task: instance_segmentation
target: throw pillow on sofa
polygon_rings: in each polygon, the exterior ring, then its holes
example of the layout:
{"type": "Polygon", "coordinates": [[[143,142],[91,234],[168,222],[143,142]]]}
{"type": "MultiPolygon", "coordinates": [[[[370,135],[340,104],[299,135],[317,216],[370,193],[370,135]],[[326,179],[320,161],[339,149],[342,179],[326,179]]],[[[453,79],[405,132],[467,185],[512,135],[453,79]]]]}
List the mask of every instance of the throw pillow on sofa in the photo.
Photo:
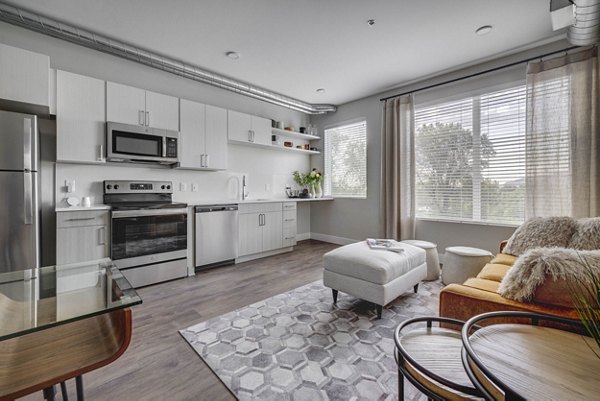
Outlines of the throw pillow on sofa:
{"type": "Polygon", "coordinates": [[[588,282],[584,260],[593,269],[600,272],[600,250],[588,251],[581,251],[564,248],[536,248],[528,251],[518,258],[503,278],[497,291],[501,296],[521,302],[530,301],[546,303],[567,307],[572,307],[569,285],[569,282],[580,281],[588,282]],[[538,295],[544,298],[538,300],[538,295]]]}
{"type": "Polygon", "coordinates": [[[503,252],[517,256],[521,255],[530,249],[544,247],[567,247],[567,246],[577,227],[577,223],[575,219],[568,217],[536,217],[528,220],[521,225],[517,229],[509,239],[503,252]]]}
{"type": "Polygon", "coordinates": [[[593,218],[584,218],[577,220],[576,229],[567,247],[580,250],[594,250],[600,249],[600,219],[598,216],[593,218]]]}

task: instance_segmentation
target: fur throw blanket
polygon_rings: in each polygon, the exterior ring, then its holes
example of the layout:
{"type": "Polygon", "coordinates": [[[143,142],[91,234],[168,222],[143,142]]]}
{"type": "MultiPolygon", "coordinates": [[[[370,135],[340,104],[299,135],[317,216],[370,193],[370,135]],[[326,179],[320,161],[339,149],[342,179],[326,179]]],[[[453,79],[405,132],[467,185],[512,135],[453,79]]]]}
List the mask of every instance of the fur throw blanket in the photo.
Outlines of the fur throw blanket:
{"type": "Polygon", "coordinates": [[[508,271],[502,280],[497,292],[504,297],[518,301],[529,301],[534,297],[537,287],[544,283],[548,275],[554,280],[563,279],[567,281],[580,281],[589,282],[584,259],[591,268],[600,274],[600,250],[579,250],[563,248],[535,248],[527,251],[516,260],[514,264],[508,271]]]}

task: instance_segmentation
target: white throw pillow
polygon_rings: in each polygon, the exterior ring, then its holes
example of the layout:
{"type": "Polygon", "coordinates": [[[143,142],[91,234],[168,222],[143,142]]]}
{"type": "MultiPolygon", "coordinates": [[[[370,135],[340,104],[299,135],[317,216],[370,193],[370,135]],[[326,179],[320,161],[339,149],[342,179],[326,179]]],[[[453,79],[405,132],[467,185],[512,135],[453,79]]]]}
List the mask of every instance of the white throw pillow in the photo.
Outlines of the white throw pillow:
{"type": "Polygon", "coordinates": [[[503,252],[517,256],[521,255],[530,249],[544,247],[567,247],[568,244],[575,231],[577,224],[576,220],[570,217],[536,217],[528,220],[521,225],[517,229],[509,239],[503,252]]]}

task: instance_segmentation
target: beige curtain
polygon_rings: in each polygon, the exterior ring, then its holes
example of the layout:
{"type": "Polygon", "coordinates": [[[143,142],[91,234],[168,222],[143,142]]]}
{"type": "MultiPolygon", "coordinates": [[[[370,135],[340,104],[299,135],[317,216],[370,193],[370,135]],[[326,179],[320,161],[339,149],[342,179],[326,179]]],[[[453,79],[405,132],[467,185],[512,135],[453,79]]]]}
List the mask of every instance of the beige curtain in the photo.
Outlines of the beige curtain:
{"type": "Polygon", "coordinates": [[[415,238],[415,177],[414,128],[414,110],[412,94],[388,100],[384,103],[383,118],[382,164],[382,204],[384,232],[386,237],[401,240],[415,238]]]}
{"type": "Polygon", "coordinates": [[[598,163],[600,162],[599,101],[600,94],[598,52],[596,48],[544,61],[536,62],[528,64],[527,81],[526,143],[526,217],[561,215],[577,217],[598,216],[600,212],[600,174],[598,163]]]}

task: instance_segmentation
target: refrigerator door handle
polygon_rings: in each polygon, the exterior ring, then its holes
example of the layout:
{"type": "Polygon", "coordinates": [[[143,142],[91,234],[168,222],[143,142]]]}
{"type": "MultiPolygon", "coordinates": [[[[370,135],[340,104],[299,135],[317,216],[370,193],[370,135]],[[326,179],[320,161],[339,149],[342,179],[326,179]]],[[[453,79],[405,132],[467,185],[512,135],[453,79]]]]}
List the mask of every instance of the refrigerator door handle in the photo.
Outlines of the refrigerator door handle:
{"type": "Polygon", "coordinates": [[[33,218],[33,193],[32,173],[28,171],[23,172],[24,182],[24,225],[31,225],[33,218]]]}
{"type": "Polygon", "coordinates": [[[24,163],[23,170],[27,171],[31,170],[32,166],[32,120],[29,118],[24,118],[23,121],[24,125],[23,126],[23,153],[24,151],[23,158],[23,165],[24,163]]]}

